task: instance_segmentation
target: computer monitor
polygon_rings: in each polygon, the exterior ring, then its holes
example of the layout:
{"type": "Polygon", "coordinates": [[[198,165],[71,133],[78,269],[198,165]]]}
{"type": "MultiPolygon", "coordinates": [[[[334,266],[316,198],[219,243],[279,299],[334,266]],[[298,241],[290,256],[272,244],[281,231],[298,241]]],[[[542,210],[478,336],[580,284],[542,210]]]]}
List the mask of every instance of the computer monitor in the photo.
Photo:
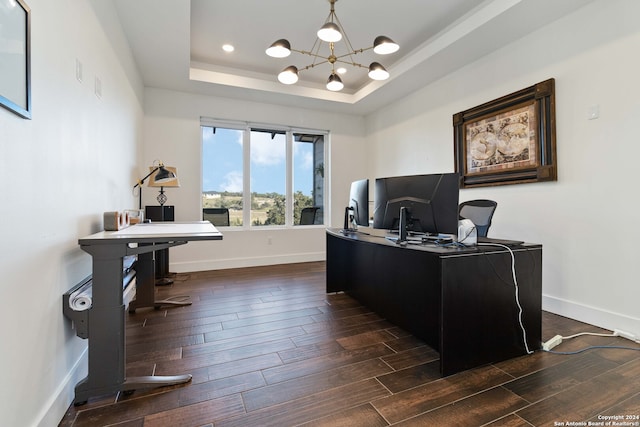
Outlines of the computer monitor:
{"type": "Polygon", "coordinates": [[[374,228],[404,231],[434,234],[457,234],[458,221],[459,175],[455,173],[432,174],[379,178],[375,180],[374,228]],[[404,225],[403,230],[399,230],[401,219],[404,225]]]}
{"type": "Polygon", "coordinates": [[[349,201],[348,206],[352,213],[354,221],[357,225],[367,227],[369,224],[369,211],[368,207],[369,189],[369,179],[362,179],[351,183],[349,201]]]}

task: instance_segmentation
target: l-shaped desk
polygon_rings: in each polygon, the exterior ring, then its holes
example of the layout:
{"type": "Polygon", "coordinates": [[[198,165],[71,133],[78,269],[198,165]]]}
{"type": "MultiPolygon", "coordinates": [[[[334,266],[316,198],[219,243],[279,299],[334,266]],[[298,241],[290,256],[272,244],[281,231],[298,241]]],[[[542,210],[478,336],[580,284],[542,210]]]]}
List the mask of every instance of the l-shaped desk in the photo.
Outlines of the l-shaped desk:
{"type": "Polygon", "coordinates": [[[440,247],[434,244],[401,246],[380,236],[369,235],[362,233],[342,233],[337,229],[328,229],[326,235],[326,289],[328,293],[344,291],[391,322],[423,340],[440,353],[440,371],[445,376],[485,364],[509,359],[541,348],[541,282],[542,246],[538,244],[524,244],[510,247],[514,257],[519,301],[522,308],[521,325],[512,270],[511,251],[499,246],[480,246],[465,248],[440,247]]]}
{"type": "Polygon", "coordinates": [[[153,252],[194,241],[211,240],[222,240],[222,234],[208,221],[187,223],[173,222],[139,224],[117,231],[104,231],[79,239],[80,248],[92,256],[92,305],[88,312],[89,341],[88,366],[88,375],[75,386],[74,405],[86,402],[89,397],[121,391],[130,391],[140,388],[156,387],[183,383],[191,380],[191,375],[163,376],[125,377],[125,307],[123,303],[123,256],[138,255],[136,267],[136,299],[130,303],[130,311],[143,307],[155,307],[173,302],[155,301],[154,265],[153,252]]]}

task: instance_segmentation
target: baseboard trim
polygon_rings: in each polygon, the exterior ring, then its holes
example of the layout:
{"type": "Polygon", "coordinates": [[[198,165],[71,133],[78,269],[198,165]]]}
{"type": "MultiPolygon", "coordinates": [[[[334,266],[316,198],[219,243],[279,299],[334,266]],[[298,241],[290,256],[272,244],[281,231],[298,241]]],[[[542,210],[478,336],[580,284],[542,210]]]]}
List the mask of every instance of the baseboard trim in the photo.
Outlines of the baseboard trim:
{"type": "Polygon", "coordinates": [[[246,258],[231,258],[214,260],[176,262],[170,262],[170,270],[179,273],[183,273],[201,271],[216,270],[273,265],[320,261],[326,260],[326,252],[318,252],[299,254],[293,254],[246,258]]]}
{"type": "Polygon", "coordinates": [[[556,297],[542,294],[542,306],[543,310],[609,330],[617,329],[629,332],[640,337],[640,319],[595,307],[582,304],[556,297]]]}
{"type": "Polygon", "coordinates": [[[59,425],[75,396],[75,385],[88,375],[88,346],[80,355],[69,372],[49,400],[43,406],[42,412],[36,418],[38,427],[47,427],[59,425]]]}

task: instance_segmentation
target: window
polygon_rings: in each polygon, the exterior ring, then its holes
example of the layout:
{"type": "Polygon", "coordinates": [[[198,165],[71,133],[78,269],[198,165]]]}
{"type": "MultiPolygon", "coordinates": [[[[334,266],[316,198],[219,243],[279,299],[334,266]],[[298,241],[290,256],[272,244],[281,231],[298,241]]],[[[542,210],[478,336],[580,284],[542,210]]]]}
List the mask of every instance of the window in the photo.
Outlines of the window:
{"type": "Polygon", "coordinates": [[[203,217],[215,223],[213,217],[206,214],[216,208],[228,209],[230,227],[258,227],[277,226],[281,227],[324,224],[325,176],[325,141],[327,134],[321,131],[271,129],[260,126],[242,125],[218,127],[215,123],[202,120],[202,199],[203,217]]]}
{"type": "Polygon", "coordinates": [[[243,131],[234,129],[202,127],[202,157],[203,163],[202,186],[202,208],[226,208],[229,212],[229,225],[234,226],[241,226],[243,222],[243,190],[244,186],[243,177],[243,131]]]}
{"type": "Polygon", "coordinates": [[[286,136],[284,132],[271,132],[263,130],[251,129],[250,134],[250,165],[251,199],[251,225],[255,226],[274,225],[285,225],[286,207],[286,136]]]}
{"type": "Polygon", "coordinates": [[[294,224],[324,224],[324,204],[324,135],[293,133],[293,174],[294,208],[294,224]],[[313,215],[306,214],[312,209],[313,215]],[[303,217],[303,209],[307,209],[303,217]]]}

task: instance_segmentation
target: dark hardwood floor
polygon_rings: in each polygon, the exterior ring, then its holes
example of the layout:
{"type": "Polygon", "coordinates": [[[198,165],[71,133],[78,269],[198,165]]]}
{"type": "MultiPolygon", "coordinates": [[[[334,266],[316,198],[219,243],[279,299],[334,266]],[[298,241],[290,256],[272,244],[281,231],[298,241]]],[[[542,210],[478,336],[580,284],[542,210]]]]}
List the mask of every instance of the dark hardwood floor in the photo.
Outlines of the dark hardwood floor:
{"type": "MultiPolygon", "coordinates": [[[[157,288],[159,297],[190,295],[194,305],[160,310],[142,309],[126,318],[127,376],[193,373],[191,384],[92,398],[86,405],[70,408],[59,426],[213,426],[217,427],[288,426],[553,426],[602,421],[601,416],[627,416],[628,425],[639,425],[640,403],[640,351],[597,348],[570,356],[540,352],[441,378],[438,371],[438,353],[344,294],[326,295],[324,262],[204,272],[177,275],[173,286],[157,288]]],[[[549,313],[543,313],[543,339],[582,332],[609,332],[549,313]]],[[[565,341],[556,351],[573,351],[595,345],[640,347],[622,338],[584,336],[565,341]]]]}

